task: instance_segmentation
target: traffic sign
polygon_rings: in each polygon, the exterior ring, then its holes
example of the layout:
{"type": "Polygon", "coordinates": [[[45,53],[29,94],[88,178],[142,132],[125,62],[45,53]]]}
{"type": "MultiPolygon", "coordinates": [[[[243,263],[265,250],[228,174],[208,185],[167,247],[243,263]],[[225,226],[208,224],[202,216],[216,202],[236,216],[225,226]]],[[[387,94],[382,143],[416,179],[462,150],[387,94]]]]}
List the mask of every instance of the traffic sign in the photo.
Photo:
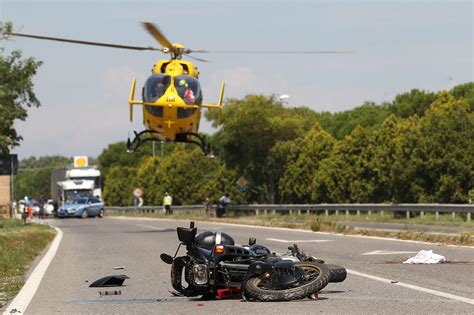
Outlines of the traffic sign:
{"type": "Polygon", "coordinates": [[[137,188],[134,189],[133,194],[136,197],[141,197],[143,193],[142,189],[137,187],[137,188]]]}
{"type": "Polygon", "coordinates": [[[237,183],[241,188],[246,186],[248,182],[242,175],[237,181],[237,183]]]}

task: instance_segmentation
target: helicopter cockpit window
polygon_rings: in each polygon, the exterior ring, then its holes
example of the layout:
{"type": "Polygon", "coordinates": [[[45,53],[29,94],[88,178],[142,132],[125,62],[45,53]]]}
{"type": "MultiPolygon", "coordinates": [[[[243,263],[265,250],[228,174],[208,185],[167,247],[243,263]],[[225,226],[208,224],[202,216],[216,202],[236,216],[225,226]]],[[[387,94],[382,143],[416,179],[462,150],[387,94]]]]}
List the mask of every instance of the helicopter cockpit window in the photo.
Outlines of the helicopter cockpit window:
{"type": "Polygon", "coordinates": [[[202,102],[202,95],[200,86],[199,81],[195,78],[191,76],[181,75],[183,76],[176,76],[174,79],[174,84],[178,94],[185,102],[186,104],[191,105],[200,105],[202,102]]]}
{"type": "MultiPolygon", "coordinates": [[[[153,103],[158,99],[165,93],[169,86],[171,82],[171,77],[167,75],[156,74],[158,75],[153,75],[149,77],[145,83],[143,93],[143,101],[153,103]]],[[[163,108],[160,106],[145,106],[146,110],[151,114],[158,117],[163,117],[163,108]]]]}
{"type": "MultiPolygon", "coordinates": [[[[183,75],[174,78],[174,83],[176,90],[178,94],[184,101],[188,105],[198,105],[202,104],[202,93],[200,87],[199,81],[195,78],[191,76],[183,75]]],[[[186,118],[192,116],[197,110],[193,108],[189,109],[183,108],[178,108],[177,117],[180,118],[186,118]]]]}

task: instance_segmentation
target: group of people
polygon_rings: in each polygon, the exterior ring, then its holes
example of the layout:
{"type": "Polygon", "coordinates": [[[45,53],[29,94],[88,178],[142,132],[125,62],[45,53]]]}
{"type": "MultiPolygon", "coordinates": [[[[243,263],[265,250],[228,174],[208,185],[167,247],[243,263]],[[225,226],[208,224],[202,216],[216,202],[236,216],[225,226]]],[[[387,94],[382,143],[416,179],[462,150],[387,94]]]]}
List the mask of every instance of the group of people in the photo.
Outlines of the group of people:
{"type": "Polygon", "coordinates": [[[32,219],[34,214],[33,207],[38,207],[37,214],[39,219],[44,219],[45,215],[45,211],[44,208],[47,201],[43,194],[36,199],[26,196],[17,203],[16,201],[13,201],[12,206],[14,214],[18,213],[22,215],[22,220],[26,223],[27,218],[32,219]],[[18,205],[18,210],[17,208],[18,205]]]}
{"type": "MultiPolygon", "coordinates": [[[[216,211],[215,213],[216,217],[222,217],[224,216],[226,211],[226,207],[230,204],[230,195],[229,193],[225,193],[224,195],[220,197],[217,203],[216,207],[216,211]]],[[[173,213],[171,208],[172,204],[172,198],[168,192],[165,192],[165,195],[163,199],[163,206],[165,214],[168,215],[173,213]]],[[[211,202],[209,197],[206,197],[204,202],[205,210],[205,214],[207,215],[211,215],[212,213],[212,207],[211,202]]]]}

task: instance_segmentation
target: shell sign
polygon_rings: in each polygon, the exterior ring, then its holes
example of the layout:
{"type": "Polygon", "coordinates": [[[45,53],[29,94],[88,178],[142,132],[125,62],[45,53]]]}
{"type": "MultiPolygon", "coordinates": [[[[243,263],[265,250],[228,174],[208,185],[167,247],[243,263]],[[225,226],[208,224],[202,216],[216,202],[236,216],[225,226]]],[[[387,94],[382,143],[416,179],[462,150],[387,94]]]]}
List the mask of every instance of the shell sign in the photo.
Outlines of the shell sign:
{"type": "Polygon", "coordinates": [[[86,156],[75,156],[74,159],[74,167],[77,168],[87,167],[88,165],[88,157],[86,156]]]}

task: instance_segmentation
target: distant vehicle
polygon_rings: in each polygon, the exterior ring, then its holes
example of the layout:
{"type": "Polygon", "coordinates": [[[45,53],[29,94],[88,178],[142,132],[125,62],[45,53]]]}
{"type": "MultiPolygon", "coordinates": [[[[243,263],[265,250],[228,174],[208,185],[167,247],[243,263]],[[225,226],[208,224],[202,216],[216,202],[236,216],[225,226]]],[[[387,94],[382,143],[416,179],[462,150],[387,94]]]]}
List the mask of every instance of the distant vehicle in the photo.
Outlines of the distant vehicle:
{"type": "Polygon", "coordinates": [[[68,200],[83,197],[93,196],[101,198],[102,196],[102,190],[101,192],[102,182],[100,171],[93,166],[89,166],[87,161],[79,166],[76,162],[74,166],[54,169],[51,174],[51,198],[56,210],[68,200]]]}
{"type": "Polygon", "coordinates": [[[104,203],[97,197],[82,197],[66,201],[64,205],[60,207],[57,214],[59,218],[70,217],[77,217],[84,218],[97,216],[101,219],[104,215],[104,203]]]}
{"type": "Polygon", "coordinates": [[[53,215],[54,213],[54,201],[51,199],[49,199],[44,205],[44,213],[46,216],[53,215]]]}
{"type": "Polygon", "coordinates": [[[39,215],[40,208],[38,204],[37,203],[33,203],[31,207],[32,207],[33,211],[34,216],[35,215],[39,215]]]}

